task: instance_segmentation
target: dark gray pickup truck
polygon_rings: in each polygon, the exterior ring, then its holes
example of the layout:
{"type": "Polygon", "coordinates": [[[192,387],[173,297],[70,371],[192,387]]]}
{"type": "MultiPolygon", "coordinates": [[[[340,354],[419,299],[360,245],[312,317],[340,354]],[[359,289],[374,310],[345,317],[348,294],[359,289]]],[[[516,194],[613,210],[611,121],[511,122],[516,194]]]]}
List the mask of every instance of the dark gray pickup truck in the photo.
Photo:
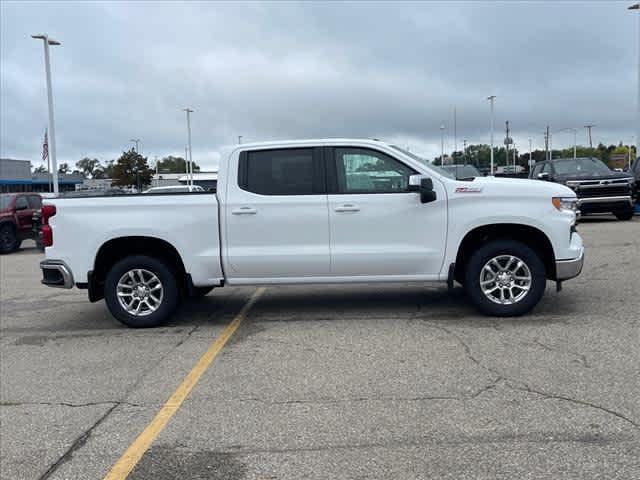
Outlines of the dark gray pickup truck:
{"type": "Polygon", "coordinates": [[[578,198],[578,204],[581,214],[598,213],[613,213],[619,220],[631,220],[634,214],[635,192],[635,181],[633,176],[627,173],[611,171],[601,160],[594,158],[564,158],[538,162],[530,173],[530,178],[564,184],[575,191],[578,198]]]}

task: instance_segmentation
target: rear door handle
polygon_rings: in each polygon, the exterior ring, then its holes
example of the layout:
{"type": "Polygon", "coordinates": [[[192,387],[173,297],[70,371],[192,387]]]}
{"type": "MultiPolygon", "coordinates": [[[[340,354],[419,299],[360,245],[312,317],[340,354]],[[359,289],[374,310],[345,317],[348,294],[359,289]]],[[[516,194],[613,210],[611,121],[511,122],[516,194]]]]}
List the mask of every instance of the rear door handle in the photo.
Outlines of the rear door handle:
{"type": "Polygon", "coordinates": [[[252,207],[245,206],[234,209],[233,209],[231,213],[235,215],[253,215],[257,213],[257,210],[252,207]]]}
{"type": "Polygon", "coordinates": [[[340,206],[339,206],[334,209],[334,211],[339,212],[357,212],[361,209],[356,205],[352,204],[344,204],[340,206]]]}

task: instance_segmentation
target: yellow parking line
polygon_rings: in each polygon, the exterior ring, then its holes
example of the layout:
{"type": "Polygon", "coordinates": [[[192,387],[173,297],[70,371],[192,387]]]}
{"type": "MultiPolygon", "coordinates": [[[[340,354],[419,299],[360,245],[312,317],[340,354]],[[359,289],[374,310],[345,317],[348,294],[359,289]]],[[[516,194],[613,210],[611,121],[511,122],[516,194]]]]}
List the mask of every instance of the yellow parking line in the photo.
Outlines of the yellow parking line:
{"type": "Polygon", "coordinates": [[[264,291],[264,288],[258,288],[234,319],[213,342],[195,365],[176,390],[163,406],[152,421],[128,448],[104,478],[104,480],[125,480],[130,473],[179,408],[204,373],[237,329],[249,311],[264,291]]]}

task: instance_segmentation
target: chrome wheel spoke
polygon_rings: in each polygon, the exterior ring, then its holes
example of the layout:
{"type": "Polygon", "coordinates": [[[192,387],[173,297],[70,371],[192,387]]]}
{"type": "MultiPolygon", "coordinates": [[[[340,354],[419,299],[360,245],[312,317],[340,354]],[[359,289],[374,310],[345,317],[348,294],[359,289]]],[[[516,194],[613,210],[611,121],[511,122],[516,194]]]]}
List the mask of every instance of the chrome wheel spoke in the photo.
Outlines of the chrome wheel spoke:
{"type": "Polygon", "coordinates": [[[135,316],[145,316],[153,313],[161,306],[164,296],[164,292],[162,283],[155,273],[142,268],[137,268],[128,271],[122,275],[117,284],[116,289],[116,296],[121,307],[128,313],[135,316]]]}
{"type": "Polygon", "coordinates": [[[527,264],[521,259],[512,255],[504,254],[506,255],[499,255],[488,260],[481,270],[480,275],[480,287],[484,295],[492,302],[505,305],[511,305],[519,302],[527,295],[530,290],[532,282],[532,274],[527,264]]]}

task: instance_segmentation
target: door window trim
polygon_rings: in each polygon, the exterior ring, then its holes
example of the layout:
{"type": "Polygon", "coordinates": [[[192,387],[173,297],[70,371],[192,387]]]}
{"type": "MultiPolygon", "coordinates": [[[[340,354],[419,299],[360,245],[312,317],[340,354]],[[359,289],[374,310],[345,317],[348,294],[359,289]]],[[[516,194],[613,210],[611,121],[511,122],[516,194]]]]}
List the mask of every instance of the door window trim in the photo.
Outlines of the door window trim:
{"type": "Polygon", "coordinates": [[[409,191],[340,191],[338,183],[337,164],[337,159],[335,153],[336,148],[345,149],[350,148],[374,152],[388,157],[398,162],[411,171],[413,176],[419,174],[415,169],[396,157],[386,152],[369,147],[364,147],[356,145],[341,145],[337,146],[323,147],[323,156],[326,172],[326,177],[327,193],[336,195],[357,195],[361,194],[365,195],[378,194],[382,195],[395,194],[415,194],[415,192],[409,191]]]}
{"type": "Polygon", "coordinates": [[[325,195],[327,191],[326,180],[325,167],[322,156],[322,147],[304,146],[297,146],[293,147],[282,147],[258,149],[253,149],[241,151],[239,155],[237,180],[239,189],[256,195],[267,196],[298,196],[325,195]],[[248,188],[248,154],[252,153],[280,151],[285,150],[312,150],[312,163],[313,167],[312,178],[312,192],[291,194],[287,193],[262,193],[253,191],[248,188]]]}

